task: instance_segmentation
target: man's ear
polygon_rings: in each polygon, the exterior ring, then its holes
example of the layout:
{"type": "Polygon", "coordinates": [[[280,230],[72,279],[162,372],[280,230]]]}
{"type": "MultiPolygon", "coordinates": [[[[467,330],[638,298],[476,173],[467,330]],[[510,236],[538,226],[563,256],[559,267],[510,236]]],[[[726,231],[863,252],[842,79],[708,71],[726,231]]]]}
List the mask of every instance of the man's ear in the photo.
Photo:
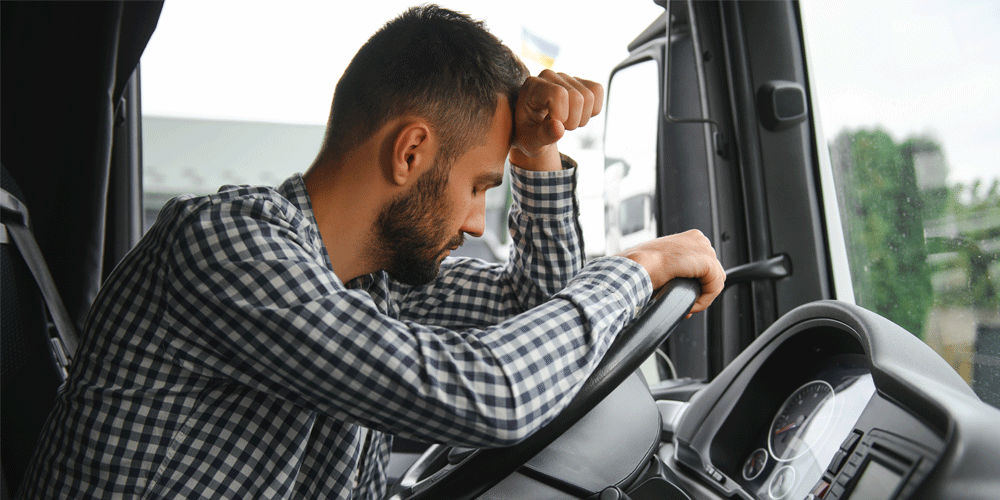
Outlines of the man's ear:
{"type": "Polygon", "coordinates": [[[391,153],[391,181],[399,186],[403,186],[415,179],[426,169],[433,165],[436,148],[433,132],[427,122],[421,119],[404,122],[397,132],[391,153]]]}

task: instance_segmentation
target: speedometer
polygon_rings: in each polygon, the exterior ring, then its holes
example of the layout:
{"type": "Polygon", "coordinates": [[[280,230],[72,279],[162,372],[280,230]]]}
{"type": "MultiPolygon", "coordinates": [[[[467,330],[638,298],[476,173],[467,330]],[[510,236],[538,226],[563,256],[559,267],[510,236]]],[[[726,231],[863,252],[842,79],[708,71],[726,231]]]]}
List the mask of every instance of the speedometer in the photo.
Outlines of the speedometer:
{"type": "Polygon", "coordinates": [[[770,453],[779,461],[788,461],[799,457],[812,447],[819,440],[833,416],[835,398],[832,386],[825,381],[815,380],[804,385],[791,394],[782,405],[774,418],[769,432],[768,445],[770,453]]]}

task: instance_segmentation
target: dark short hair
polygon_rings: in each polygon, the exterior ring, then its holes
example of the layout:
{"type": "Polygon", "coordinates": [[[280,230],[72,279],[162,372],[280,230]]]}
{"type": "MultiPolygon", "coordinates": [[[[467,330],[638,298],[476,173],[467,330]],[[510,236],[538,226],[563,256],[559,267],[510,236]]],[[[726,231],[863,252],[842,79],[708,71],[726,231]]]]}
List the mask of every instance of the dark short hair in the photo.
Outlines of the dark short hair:
{"type": "Polygon", "coordinates": [[[337,84],[321,154],[340,155],[361,144],[391,119],[408,114],[426,118],[440,138],[439,160],[449,163],[472,146],[483,141],[479,138],[487,131],[501,95],[506,95],[512,108],[516,100],[518,90],[527,76],[527,70],[510,49],[486,29],[484,23],[464,14],[432,5],[411,8],[382,27],[359,50],[337,84]]]}

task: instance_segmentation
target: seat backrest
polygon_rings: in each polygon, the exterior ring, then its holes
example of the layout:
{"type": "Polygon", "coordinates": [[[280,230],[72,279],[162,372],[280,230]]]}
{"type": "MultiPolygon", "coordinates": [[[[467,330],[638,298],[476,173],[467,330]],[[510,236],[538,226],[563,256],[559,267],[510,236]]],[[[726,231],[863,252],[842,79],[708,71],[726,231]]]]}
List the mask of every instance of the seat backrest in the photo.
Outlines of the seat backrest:
{"type": "MultiPolygon", "coordinates": [[[[3,210],[3,226],[0,230],[0,267],[2,271],[2,294],[0,298],[0,393],[0,455],[5,493],[15,494],[34,451],[37,439],[53,406],[57,389],[62,382],[59,369],[53,360],[45,304],[38,285],[17,248],[10,239],[6,228],[8,224],[26,224],[18,214],[3,210]]],[[[2,168],[2,188],[23,202],[23,196],[7,170],[2,168]]]]}

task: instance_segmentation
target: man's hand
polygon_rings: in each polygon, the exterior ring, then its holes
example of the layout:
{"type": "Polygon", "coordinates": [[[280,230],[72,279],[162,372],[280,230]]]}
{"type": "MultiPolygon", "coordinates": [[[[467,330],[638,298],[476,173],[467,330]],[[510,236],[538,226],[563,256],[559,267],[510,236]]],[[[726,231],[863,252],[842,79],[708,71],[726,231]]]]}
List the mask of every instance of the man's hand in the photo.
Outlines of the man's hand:
{"type": "Polygon", "coordinates": [[[709,240],[698,229],[655,239],[618,254],[642,265],[650,275],[654,289],[658,289],[673,278],[697,278],[701,283],[702,293],[692,308],[691,313],[697,313],[707,308],[723,289],[726,277],[725,272],[709,240]]]}
{"type": "Polygon", "coordinates": [[[572,77],[563,73],[558,73],[545,69],[536,77],[529,77],[521,87],[514,115],[514,139],[509,157],[512,164],[528,170],[557,170],[562,169],[556,143],[566,132],[585,125],[602,110],[604,95],[602,86],[596,82],[572,77]]]}

